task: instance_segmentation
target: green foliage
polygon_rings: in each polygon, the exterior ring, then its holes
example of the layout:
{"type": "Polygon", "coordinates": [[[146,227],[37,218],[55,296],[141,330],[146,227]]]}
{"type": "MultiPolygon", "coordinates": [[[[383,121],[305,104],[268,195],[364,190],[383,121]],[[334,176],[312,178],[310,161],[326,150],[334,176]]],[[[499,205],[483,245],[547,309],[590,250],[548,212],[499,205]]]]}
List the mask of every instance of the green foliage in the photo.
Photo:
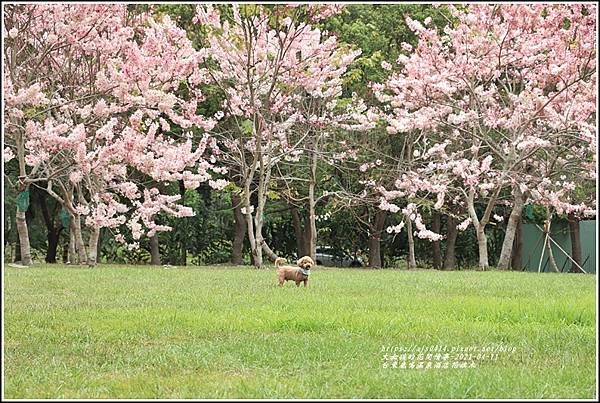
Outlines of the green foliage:
{"type": "Polygon", "coordinates": [[[421,22],[428,16],[432,18],[432,24],[441,27],[447,24],[448,12],[444,7],[435,8],[431,5],[419,4],[353,4],[347,6],[341,14],[325,20],[318,24],[324,29],[337,35],[340,41],[362,50],[362,54],[349,69],[346,77],[344,94],[349,97],[354,91],[361,97],[370,99],[367,84],[371,82],[381,82],[388,76],[388,72],[381,67],[381,62],[386,61],[394,65],[400,51],[400,46],[404,41],[416,47],[417,37],[407,26],[405,20],[406,15],[421,22]]]}
{"type": "Polygon", "coordinates": [[[173,227],[171,232],[160,234],[161,253],[165,262],[176,265],[187,264],[182,251],[189,252],[192,264],[214,264],[228,262],[231,256],[231,241],[233,237],[233,217],[229,193],[213,192],[206,183],[196,190],[186,190],[184,200],[184,205],[194,208],[195,216],[182,218],[164,217],[162,222],[173,227]]]}
{"type": "MultiPolygon", "coordinates": [[[[330,214],[328,221],[321,221],[317,223],[318,231],[318,241],[321,246],[330,246],[336,251],[343,251],[349,254],[358,253],[365,249],[368,241],[368,233],[363,226],[357,224],[356,218],[351,214],[344,210],[340,210],[330,214]]],[[[324,213],[329,209],[325,208],[324,213]]]]}
{"type": "Polygon", "coordinates": [[[241,130],[247,135],[251,135],[254,129],[254,125],[252,121],[248,119],[244,119],[246,120],[243,120],[241,126],[241,130]]]}
{"type": "Polygon", "coordinates": [[[131,250],[110,238],[102,244],[103,247],[101,256],[108,261],[113,263],[130,264],[148,264],[150,261],[150,252],[145,248],[140,248],[131,250]]]}
{"type": "Polygon", "coordinates": [[[293,257],[297,257],[297,240],[294,231],[288,206],[280,198],[267,202],[267,208],[264,215],[264,222],[263,235],[274,252],[279,256],[285,257],[289,259],[293,257]]]}

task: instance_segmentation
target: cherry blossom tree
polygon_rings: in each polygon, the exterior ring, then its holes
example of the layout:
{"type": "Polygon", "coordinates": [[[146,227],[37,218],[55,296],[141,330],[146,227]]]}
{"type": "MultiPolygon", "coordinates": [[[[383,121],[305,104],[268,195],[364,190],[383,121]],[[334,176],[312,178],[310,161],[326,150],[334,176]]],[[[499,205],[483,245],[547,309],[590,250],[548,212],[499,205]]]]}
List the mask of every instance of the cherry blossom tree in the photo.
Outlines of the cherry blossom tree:
{"type": "Polygon", "coordinates": [[[421,161],[396,182],[397,190],[411,193],[426,192],[436,195],[438,208],[443,204],[447,194],[459,193],[469,213],[469,219],[462,226],[472,224],[476,229],[479,251],[479,266],[483,269],[489,267],[485,229],[504,190],[509,189],[513,210],[509,219],[499,267],[508,267],[517,219],[526,200],[539,202],[543,199],[562,210],[592,211],[592,206],[571,204],[563,180],[556,181],[551,178],[563,176],[563,171],[578,171],[589,180],[595,180],[595,168],[591,168],[595,151],[591,133],[595,133],[596,71],[596,6],[591,4],[503,5],[448,6],[454,19],[441,31],[407,17],[407,23],[420,39],[415,49],[405,44],[407,53],[398,58],[399,71],[395,72],[385,84],[374,88],[381,101],[390,107],[385,117],[389,134],[426,133],[430,143],[414,154],[421,161]],[[548,193],[544,190],[549,181],[562,190],[548,193]]]}
{"type": "Polygon", "coordinates": [[[314,19],[324,18],[340,9],[336,6],[303,7],[289,6],[277,6],[270,8],[246,5],[232,7],[233,16],[230,20],[222,16],[210,5],[197,7],[196,22],[206,25],[208,49],[211,56],[206,64],[203,75],[209,75],[224,97],[223,107],[226,118],[218,128],[215,135],[222,147],[220,159],[228,168],[233,181],[240,188],[242,209],[246,222],[254,265],[262,267],[264,250],[272,259],[276,257],[264,240],[262,232],[264,210],[273,177],[273,169],[283,160],[297,161],[308,148],[312,149],[311,182],[308,197],[311,201],[312,240],[316,239],[314,204],[314,173],[320,134],[330,124],[347,125],[356,111],[337,112],[333,100],[341,94],[342,74],[359,53],[338,45],[335,37],[326,35],[300,18],[307,15],[314,19]],[[252,194],[256,195],[256,206],[251,202],[252,194]]]}
{"type": "Polygon", "coordinates": [[[216,187],[222,186],[211,178],[209,154],[216,152],[214,141],[206,134],[197,145],[192,142],[192,131],[208,132],[216,124],[217,118],[205,118],[197,113],[197,105],[204,100],[202,92],[188,87],[203,80],[196,67],[204,57],[204,52],[194,50],[184,31],[178,28],[166,17],[156,22],[151,15],[129,16],[125,5],[13,5],[6,14],[5,27],[8,31],[5,52],[4,89],[6,108],[4,118],[7,123],[5,157],[17,154],[20,167],[20,183],[24,186],[43,183],[47,192],[62,204],[71,217],[71,228],[76,240],[80,263],[96,264],[96,249],[100,227],[113,228],[117,240],[126,241],[119,228],[127,227],[134,240],[128,247],[135,248],[141,236],[171,229],[155,223],[154,218],[161,212],[178,216],[192,216],[193,210],[176,203],[180,197],[161,194],[156,187],[148,188],[134,176],[150,178],[157,182],[183,180],[186,187],[194,188],[205,181],[216,187]],[[81,216],[90,230],[89,246],[86,251],[81,230],[81,216]],[[182,128],[178,136],[172,130],[173,125],[182,128]]]}
{"type": "MultiPolygon", "coordinates": [[[[306,118],[296,124],[290,134],[291,139],[304,139],[297,143],[296,155],[285,158],[276,167],[275,179],[280,183],[280,193],[292,204],[305,206],[307,211],[305,234],[306,254],[316,260],[317,231],[316,208],[318,203],[335,198],[349,199],[347,189],[337,186],[332,187],[328,190],[324,189],[320,182],[320,177],[327,174],[328,170],[339,168],[339,163],[346,160],[356,161],[359,150],[352,150],[345,139],[374,128],[376,123],[369,120],[366,104],[354,94],[351,99],[341,99],[341,86],[337,91],[329,96],[306,93],[297,107],[297,111],[306,118]]],[[[330,85],[341,82],[341,76],[346,69],[334,73],[326,82],[330,85]]]]}

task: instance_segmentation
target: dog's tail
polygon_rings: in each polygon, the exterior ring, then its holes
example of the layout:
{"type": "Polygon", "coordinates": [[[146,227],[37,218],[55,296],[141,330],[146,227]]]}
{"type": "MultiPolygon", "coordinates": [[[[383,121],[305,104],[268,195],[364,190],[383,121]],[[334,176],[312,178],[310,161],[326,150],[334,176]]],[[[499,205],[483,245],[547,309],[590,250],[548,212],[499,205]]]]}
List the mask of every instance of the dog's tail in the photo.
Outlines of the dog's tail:
{"type": "Polygon", "coordinates": [[[281,264],[285,264],[287,262],[286,259],[279,257],[277,258],[276,258],[274,263],[275,263],[276,268],[279,268],[281,264]]]}

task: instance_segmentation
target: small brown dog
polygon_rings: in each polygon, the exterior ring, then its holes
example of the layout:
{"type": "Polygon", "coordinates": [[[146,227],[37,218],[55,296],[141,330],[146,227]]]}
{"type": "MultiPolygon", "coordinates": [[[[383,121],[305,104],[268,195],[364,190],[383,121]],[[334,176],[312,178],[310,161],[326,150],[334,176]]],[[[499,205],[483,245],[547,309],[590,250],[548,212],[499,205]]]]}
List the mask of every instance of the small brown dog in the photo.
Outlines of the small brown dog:
{"type": "Polygon", "coordinates": [[[277,269],[279,284],[281,288],[287,280],[291,280],[295,282],[298,287],[303,282],[305,287],[307,287],[309,275],[310,275],[310,268],[314,266],[313,260],[308,255],[298,259],[297,266],[282,266],[282,264],[286,263],[286,260],[282,258],[276,258],[275,263],[277,269]]]}

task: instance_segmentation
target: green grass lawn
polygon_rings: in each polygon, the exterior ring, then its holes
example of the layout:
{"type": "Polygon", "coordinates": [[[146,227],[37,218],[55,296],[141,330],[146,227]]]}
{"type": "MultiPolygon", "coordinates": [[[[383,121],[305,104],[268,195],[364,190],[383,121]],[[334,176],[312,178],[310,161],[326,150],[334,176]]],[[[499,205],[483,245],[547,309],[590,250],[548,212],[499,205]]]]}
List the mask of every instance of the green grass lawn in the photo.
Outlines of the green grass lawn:
{"type": "Polygon", "coordinates": [[[24,269],[4,267],[4,398],[594,398],[596,393],[596,344],[595,277],[587,275],[465,271],[457,272],[344,269],[314,269],[307,290],[288,283],[284,289],[277,288],[275,271],[244,268],[165,268],[102,266],[96,269],[51,266],[40,266],[24,269]],[[500,353],[497,360],[478,361],[475,368],[419,369],[383,368],[382,346],[412,346],[483,347],[497,344],[515,348],[514,353],[500,353]]]}

